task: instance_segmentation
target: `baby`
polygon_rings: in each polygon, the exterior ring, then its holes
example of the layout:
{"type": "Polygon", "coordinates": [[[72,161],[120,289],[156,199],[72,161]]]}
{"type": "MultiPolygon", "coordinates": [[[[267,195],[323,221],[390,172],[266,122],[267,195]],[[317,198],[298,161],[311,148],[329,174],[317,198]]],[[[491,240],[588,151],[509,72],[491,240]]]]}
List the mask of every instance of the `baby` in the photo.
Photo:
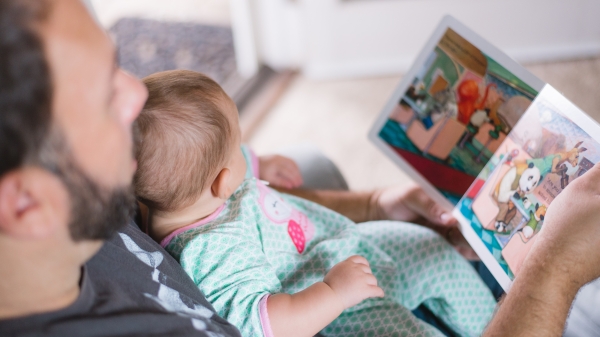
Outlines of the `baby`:
{"type": "MultiPolygon", "coordinates": [[[[189,71],[171,71],[154,74],[144,79],[149,91],[149,98],[137,122],[139,140],[137,153],[138,167],[135,177],[135,187],[139,200],[148,206],[150,235],[174,256],[222,317],[237,326],[244,336],[312,336],[319,332],[326,336],[439,336],[440,332],[412,315],[411,310],[423,303],[450,328],[461,336],[480,336],[496,304],[490,292],[467,262],[437,234],[420,226],[390,221],[373,222],[357,225],[347,218],[312,202],[277,192],[261,181],[263,169],[257,157],[246,147],[242,146],[237,109],[232,101],[216,83],[204,75],[189,71]]],[[[287,166],[290,171],[289,175],[297,175],[297,168],[287,166]]],[[[298,183],[298,179],[286,179],[288,184],[298,183]]]]}

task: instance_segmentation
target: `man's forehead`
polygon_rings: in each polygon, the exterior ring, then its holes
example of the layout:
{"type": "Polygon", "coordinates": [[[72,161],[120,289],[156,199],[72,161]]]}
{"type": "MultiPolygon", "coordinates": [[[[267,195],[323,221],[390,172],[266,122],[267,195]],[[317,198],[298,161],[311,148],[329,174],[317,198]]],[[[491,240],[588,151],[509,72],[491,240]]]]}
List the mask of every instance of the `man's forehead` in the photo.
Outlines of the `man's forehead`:
{"type": "Polygon", "coordinates": [[[50,8],[50,12],[47,19],[39,28],[42,35],[46,43],[46,48],[51,52],[57,52],[56,49],[66,58],[75,60],[77,56],[72,54],[74,51],[82,54],[90,54],[102,57],[113,57],[114,49],[110,40],[103,30],[99,27],[89,13],[86,7],[78,0],[49,0],[50,8]]]}

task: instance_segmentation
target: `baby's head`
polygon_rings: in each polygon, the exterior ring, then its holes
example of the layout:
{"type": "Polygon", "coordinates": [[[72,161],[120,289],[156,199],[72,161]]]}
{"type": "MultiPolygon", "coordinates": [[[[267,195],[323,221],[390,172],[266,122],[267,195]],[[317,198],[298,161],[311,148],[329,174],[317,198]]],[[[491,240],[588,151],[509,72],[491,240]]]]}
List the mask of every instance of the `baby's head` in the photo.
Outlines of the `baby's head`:
{"type": "Polygon", "coordinates": [[[149,91],[149,97],[136,123],[136,156],[138,167],[134,179],[134,184],[137,197],[153,211],[166,213],[177,212],[197,204],[217,208],[228,198],[243,181],[246,168],[244,158],[240,148],[241,137],[236,106],[218,84],[203,74],[191,71],[178,70],[157,73],[147,77],[143,80],[149,91]]]}

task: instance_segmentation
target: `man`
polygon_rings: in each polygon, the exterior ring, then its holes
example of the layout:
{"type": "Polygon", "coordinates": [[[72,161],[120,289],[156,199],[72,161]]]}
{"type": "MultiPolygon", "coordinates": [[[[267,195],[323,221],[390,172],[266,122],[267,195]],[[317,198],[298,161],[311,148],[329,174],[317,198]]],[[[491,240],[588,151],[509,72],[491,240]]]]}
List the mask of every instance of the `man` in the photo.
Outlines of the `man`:
{"type": "MultiPolygon", "coordinates": [[[[132,213],[133,200],[129,187],[135,165],[132,159],[131,125],[146,99],[146,89],[115,65],[114,48],[78,0],[0,0],[0,165],[0,335],[168,335],[239,336],[237,330],[216,315],[202,295],[174,261],[156,244],[130,224],[124,227],[132,213]]],[[[549,252],[556,254],[548,260],[563,273],[556,272],[543,263],[529,263],[488,331],[492,336],[510,328],[511,334],[524,335],[531,314],[564,322],[572,296],[581,285],[599,274],[597,257],[592,256],[600,234],[593,225],[598,211],[597,192],[589,183],[600,179],[600,169],[593,169],[562,194],[588,196],[586,203],[570,204],[571,198],[563,198],[564,208],[548,212],[548,231],[542,233],[533,251],[548,257],[549,252]],[[531,288],[527,282],[542,285],[544,298],[534,298],[553,305],[547,306],[534,301],[525,305],[513,296],[531,288]],[[575,246],[566,246],[558,238],[573,228],[578,229],[574,239],[583,239],[575,246]]],[[[411,220],[420,215],[437,224],[436,228],[452,241],[461,238],[453,228],[454,221],[418,189],[402,190],[392,188],[374,193],[330,192],[301,192],[355,219],[366,220],[381,218],[411,220]]],[[[560,334],[562,324],[548,324],[548,333],[560,334]]]]}
{"type": "Polygon", "coordinates": [[[546,215],[543,229],[524,263],[520,273],[487,330],[485,336],[561,336],[564,326],[571,304],[580,288],[587,283],[600,277],[600,255],[598,249],[600,242],[600,165],[595,165],[590,171],[571,183],[553,202],[546,215]]]}
{"type": "Polygon", "coordinates": [[[140,82],[121,71],[115,62],[115,51],[109,39],[95,24],[79,1],[1,0],[0,5],[0,159],[0,291],[0,335],[110,336],[121,335],[150,335],[239,336],[235,328],[217,316],[195,286],[169,256],[161,253],[156,245],[131,226],[125,227],[114,237],[115,230],[124,226],[132,214],[134,202],[129,186],[135,166],[132,156],[131,125],[141,109],[147,96],[146,89],[140,82]],[[112,238],[84,268],[84,263],[97,253],[103,241],[112,238]]]}
{"type": "Polygon", "coordinates": [[[0,335],[133,335],[166,334],[213,336],[238,336],[237,330],[216,315],[199,291],[179,266],[160,247],[131,225],[125,226],[132,213],[133,199],[129,187],[135,167],[132,154],[131,125],[141,109],[147,94],[143,85],[120,70],[115,62],[115,50],[107,36],[96,26],[79,0],[1,0],[0,5],[0,170],[0,320],[0,335]],[[110,238],[101,250],[102,242],[110,238]]]}

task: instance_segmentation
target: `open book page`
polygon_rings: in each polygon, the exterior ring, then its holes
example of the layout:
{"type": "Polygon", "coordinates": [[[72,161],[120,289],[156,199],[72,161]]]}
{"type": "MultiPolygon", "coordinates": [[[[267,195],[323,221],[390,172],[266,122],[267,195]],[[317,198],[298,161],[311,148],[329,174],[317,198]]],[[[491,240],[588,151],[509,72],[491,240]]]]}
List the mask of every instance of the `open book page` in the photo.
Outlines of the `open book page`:
{"type": "Polygon", "coordinates": [[[582,175],[600,160],[600,126],[547,84],[516,124],[498,146],[490,159],[455,208],[454,213],[461,223],[462,232],[505,290],[509,289],[513,279],[518,273],[524,260],[544,225],[544,216],[555,197],[570,183],[582,175]]]}
{"type": "Polygon", "coordinates": [[[436,201],[453,207],[467,190],[536,96],[544,84],[501,52],[455,20],[447,17],[440,25],[410,71],[403,80],[371,132],[371,138],[377,145],[426,189],[433,189],[433,195],[441,196],[436,201]]]}

